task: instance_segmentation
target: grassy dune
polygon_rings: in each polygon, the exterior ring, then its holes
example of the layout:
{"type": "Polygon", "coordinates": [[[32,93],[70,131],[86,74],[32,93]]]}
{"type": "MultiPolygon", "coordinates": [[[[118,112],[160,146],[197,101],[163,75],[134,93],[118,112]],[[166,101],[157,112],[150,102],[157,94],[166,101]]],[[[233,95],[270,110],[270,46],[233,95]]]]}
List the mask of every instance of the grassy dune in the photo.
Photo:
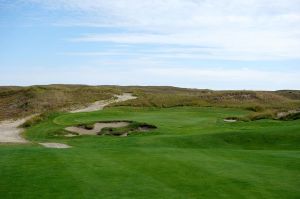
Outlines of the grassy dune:
{"type": "Polygon", "coordinates": [[[41,113],[51,111],[63,110],[72,107],[83,105],[99,100],[108,99],[112,98],[114,94],[120,93],[119,89],[112,88],[108,86],[100,86],[96,87],[79,85],[50,85],[48,86],[42,86],[20,87],[0,87],[0,120],[8,119],[13,118],[22,117],[36,113],[41,113]]]}
{"type": "Polygon", "coordinates": [[[272,92],[254,91],[218,91],[195,89],[190,89],[171,87],[165,87],[161,86],[155,87],[150,86],[146,87],[134,86],[130,87],[112,86],[95,86],[73,85],[50,85],[46,86],[16,87],[0,87],[0,120],[26,116],[35,113],[41,113],[50,111],[67,110],[71,107],[84,105],[99,100],[112,98],[114,94],[119,94],[123,92],[131,92],[138,96],[137,99],[115,104],[114,106],[154,107],[160,107],[158,108],[169,107],[190,106],[199,107],[231,107],[247,109],[257,112],[263,112],[267,110],[275,111],[283,111],[296,109],[300,109],[300,91],[276,91],[272,92]]]}
{"type": "Polygon", "coordinates": [[[0,198],[175,198],[226,198],[235,199],[246,198],[295,199],[300,197],[300,120],[290,121],[263,120],[250,122],[224,123],[223,118],[233,115],[240,116],[247,115],[251,111],[235,108],[204,108],[190,107],[156,108],[112,107],[99,112],[70,114],[60,113],[53,114],[41,122],[32,126],[25,131],[24,136],[33,142],[31,145],[0,145],[0,198]],[[97,136],[84,136],[69,138],[54,135],[63,133],[65,127],[78,124],[95,122],[102,120],[129,120],[151,124],[159,127],[150,133],[140,134],[127,137],[97,136]],[[74,147],[66,150],[44,148],[34,143],[41,141],[65,143],[74,147]]]}
{"type": "Polygon", "coordinates": [[[139,96],[137,99],[117,104],[118,106],[120,105],[142,107],[172,107],[181,106],[228,107],[243,108],[254,111],[261,111],[265,109],[270,109],[285,110],[299,108],[300,106],[300,91],[214,91],[210,90],[188,89],[172,87],[124,87],[123,89],[131,92],[139,96]]]}

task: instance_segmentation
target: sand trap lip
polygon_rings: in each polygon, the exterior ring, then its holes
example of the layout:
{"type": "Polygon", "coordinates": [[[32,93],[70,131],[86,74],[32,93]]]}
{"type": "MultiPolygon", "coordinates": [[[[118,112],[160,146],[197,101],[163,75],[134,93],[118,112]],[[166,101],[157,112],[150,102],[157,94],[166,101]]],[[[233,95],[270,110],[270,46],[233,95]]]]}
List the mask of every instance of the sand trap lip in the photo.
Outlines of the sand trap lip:
{"type": "Polygon", "coordinates": [[[76,134],[67,134],[63,136],[67,137],[75,137],[79,135],[76,134]]]}
{"type": "Polygon", "coordinates": [[[232,123],[237,122],[237,120],[231,119],[224,119],[224,122],[232,123]]]}
{"type": "Polygon", "coordinates": [[[277,117],[278,119],[283,118],[291,114],[295,114],[300,113],[300,110],[292,110],[285,112],[281,112],[277,113],[277,117]]]}
{"type": "Polygon", "coordinates": [[[107,100],[97,101],[93,103],[87,107],[84,108],[71,111],[69,112],[73,113],[86,112],[91,112],[101,110],[103,110],[104,107],[109,105],[113,103],[126,101],[129,100],[138,98],[134,96],[130,93],[124,93],[121,95],[116,95],[114,96],[118,98],[117,99],[107,100]]]}
{"type": "Polygon", "coordinates": [[[47,148],[53,148],[62,149],[71,148],[71,146],[65,144],[57,143],[38,143],[41,145],[47,148]]]}
{"type": "Polygon", "coordinates": [[[68,132],[76,133],[80,135],[96,135],[104,128],[116,128],[125,127],[129,125],[131,123],[127,122],[99,122],[94,124],[94,128],[90,130],[88,130],[82,127],[78,127],[74,126],[65,128],[65,130],[70,131],[68,132]]]}
{"type": "Polygon", "coordinates": [[[0,143],[27,143],[29,142],[22,137],[19,135],[22,133],[23,129],[18,127],[21,125],[27,120],[34,116],[30,116],[28,117],[14,121],[10,120],[11,121],[4,121],[0,123],[0,143]]]}

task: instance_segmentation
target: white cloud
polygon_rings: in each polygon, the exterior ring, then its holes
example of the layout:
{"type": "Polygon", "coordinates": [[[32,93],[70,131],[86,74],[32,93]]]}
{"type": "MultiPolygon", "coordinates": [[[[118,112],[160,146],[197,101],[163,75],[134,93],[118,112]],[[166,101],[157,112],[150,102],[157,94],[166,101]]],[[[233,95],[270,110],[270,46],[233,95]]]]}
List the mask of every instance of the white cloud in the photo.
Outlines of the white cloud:
{"type": "MultiPolygon", "coordinates": [[[[209,50],[206,58],[223,59],[257,60],[264,59],[287,59],[300,58],[300,0],[196,0],[148,0],[144,1],[136,0],[36,0],[27,0],[31,2],[40,4],[49,9],[60,10],[77,15],[73,19],[71,17],[61,21],[57,21],[56,24],[71,26],[90,26],[101,27],[105,26],[118,27],[122,27],[132,31],[122,34],[93,34],[83,35],[73,39],[73,41],[90,42],[108,42],[132,44],[165,44],[188,45],[209,46],[219,48],[214,50],[209,50]]],[[[202,54],[199,58],[203,58],[202,54]]]]}
{"type": "Polygon", "coordinates": [[[136,0],[85,0],[28,0],[31,2],[39,3],[51,9],[63,9],[67,11],[77,11],[91,16],[95,16],[95,20],[99,22],[123,23],[133,26],[157,26],[161,25],[170,27],[179,26],[185,26],[220,25],[220,23],[233,24],[239,24],[252,26],[262,24],[269,24],[273,22],[280,23],[284,25],[288,22],[296,22],[300,9],[300,0],[249,0],[245,1],[237,0],[148,0],[144,1],[136,0]]]}
{"type": "MultiPolygon", "coordinates": [[[[128,44],[150,44],[173,45],[177,45],[181,46],[192,45],[200,47],[207,46],[208,48],[202,50],[202,54],[198,54],[199,58],[203,57],[210,58],[253,60],[258,59],[279,59],[300,58],[300,38],[293,38],[300,34],[300,30],[295,32],[279,31],[275,32],[265,31],[246,31],[242,30],[228,31],[224,30],[220,32],[212,32],[208,31],[167,34],[147,34],[143,33],[139,34],[135,33],[115,34],[94,34],[86,35],[70,40],[77,42],[83,41],[88,42],[108,42],[128,44]]],[[[188,47],[185,52],[185,47],[182,48],[182,53],[190,55],[188,47]]]]}

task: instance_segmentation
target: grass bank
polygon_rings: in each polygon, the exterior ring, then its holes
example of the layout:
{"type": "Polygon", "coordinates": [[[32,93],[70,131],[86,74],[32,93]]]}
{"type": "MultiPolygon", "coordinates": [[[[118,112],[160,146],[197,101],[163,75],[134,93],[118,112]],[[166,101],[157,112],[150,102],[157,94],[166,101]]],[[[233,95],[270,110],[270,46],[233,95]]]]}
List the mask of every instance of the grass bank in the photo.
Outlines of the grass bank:
{"type": "Polygon", "coordinates": [[[53,114],[28,128],[24,135],[34,143],[43,141],[65,143],[74,147],[67,149],[54,149],[44,148],[36,144],[26,145],[0,145],[0,198],[153,198],[238,198],[261,198],[280,199],[299,198],[300,174],[300,121],[285,121],[263,120],[248,122],[225,123],[223,119],[232,115],[241,116],[248,115],[249,111],[243,109],[221,108],[197,108],[193,107],[157,108],[115,107],[96,112],[71,114],[65,113],[53,114]],[[66,127],[81,124],[113,120],[127,120],[156,125],[157,129],[145,134],[138,134],[126,137],[100,136],[83,136],[68,138],[61,136],[55,136],[66,127]]]}

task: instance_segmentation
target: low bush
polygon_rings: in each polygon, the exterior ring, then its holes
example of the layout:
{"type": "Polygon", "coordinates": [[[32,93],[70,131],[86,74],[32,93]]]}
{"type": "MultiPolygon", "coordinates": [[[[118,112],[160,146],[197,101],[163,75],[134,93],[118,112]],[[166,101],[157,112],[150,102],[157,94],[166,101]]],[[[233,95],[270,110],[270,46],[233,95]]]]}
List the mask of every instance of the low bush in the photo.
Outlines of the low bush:
{"type": "Polygon", "coordinates": [[[94,124],[90,123],[91,124],[83,124],[79,126],[87,130],[92,130],[94,128],[94,124]]]}
{"type": "Polygon", "coordinates": [[[26,122],[21,125],[20,127],[24,128],[28,128],[40,122],[49,117],[50,113],[46,112],[46,113],[39,114],[35,116],[34,116],[26,121],[26,122]]]}
{"type": "Polygon", "coordinates": [[[248,110],[256,112],[260,112],[264,111],[265,108],[261,106],[257,105],[255,106],[251,106],[246,108],[246,110],[248,110]]]}

